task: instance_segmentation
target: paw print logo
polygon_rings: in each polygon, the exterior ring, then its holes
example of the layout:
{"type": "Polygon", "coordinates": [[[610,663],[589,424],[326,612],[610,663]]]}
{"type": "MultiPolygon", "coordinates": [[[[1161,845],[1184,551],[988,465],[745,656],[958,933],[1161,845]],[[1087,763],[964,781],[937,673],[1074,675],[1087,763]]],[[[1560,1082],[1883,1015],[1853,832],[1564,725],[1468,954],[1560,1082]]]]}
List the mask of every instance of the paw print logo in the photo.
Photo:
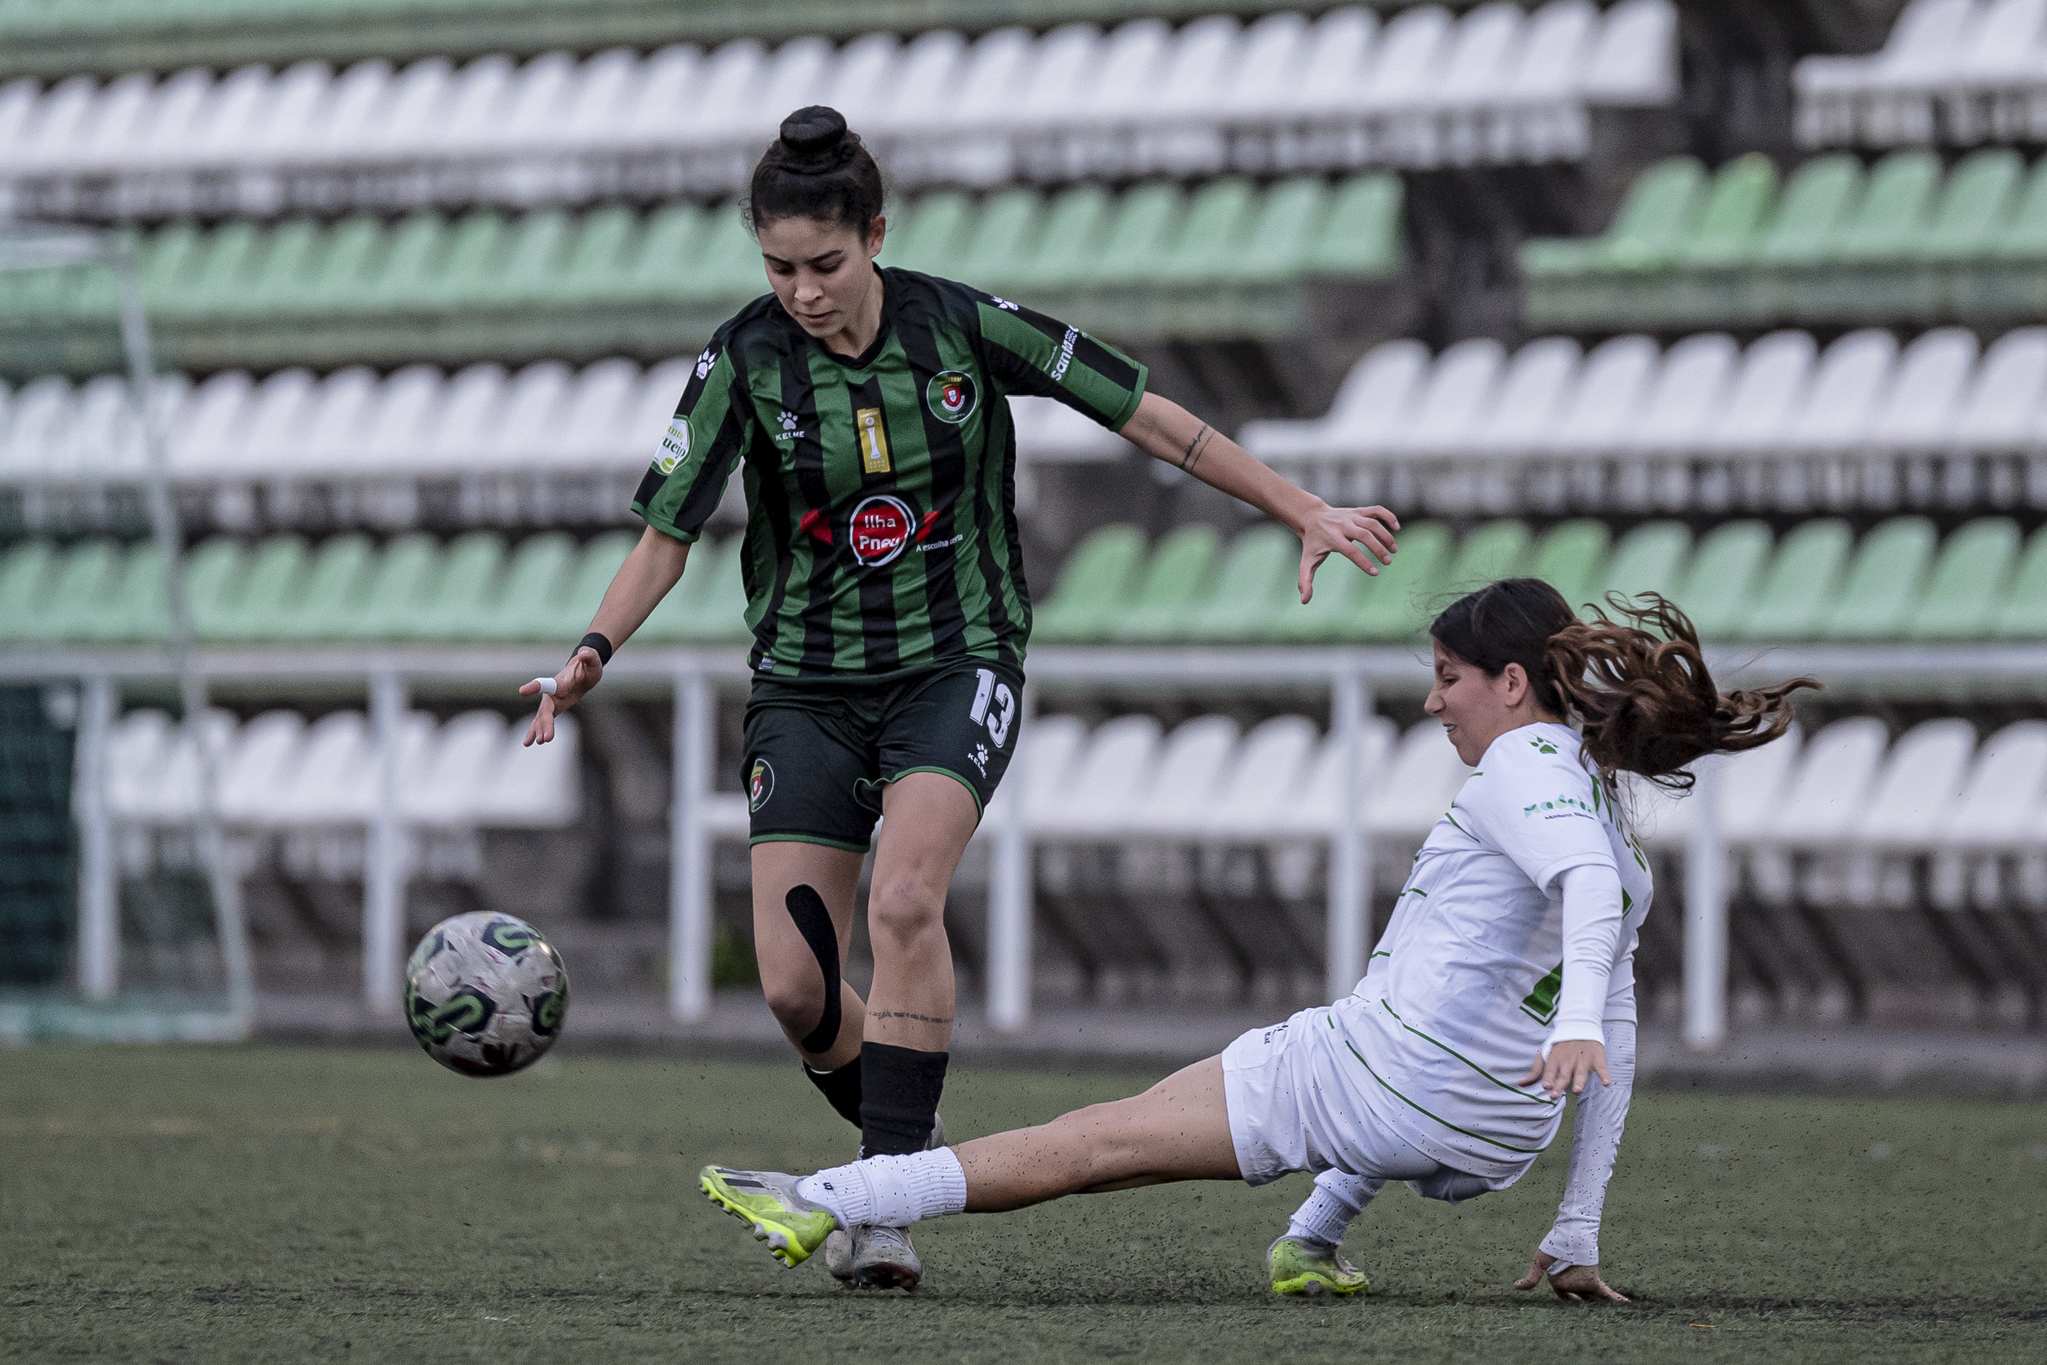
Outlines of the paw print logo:
{"type": "Polygon", "coordinates": [[[700,355],[697,361],[694,372],[697,379],[701,380],[706,378],[716,359],[715,351],[707,347],[700,355]]]}
{"type": "Polygon", "coordinates": [[[782,430],[786,433],[794,433],[798,425],[799,420],[798,415],[783,409],[779,414],[779,420],[782,430]]]}
{"type": "Polygon", "coordinates": [[[982,776],[986,777],[986,766],[990,756],[986,744],[977,744],[969,756],[971,761],[975,763],[982,776]]]}
{"type": "Polygon", "coordinates": [[[1538,738],[1530,741],[1532,746],[1538,753],[1546,755],[1553,755],[1559,752],[1555,745],[1546,739],[1538,738]]]}
{"type": "Polygon", "coordinates": [[[1006,311],[1015,312],[1019,311],[1019,305],[1001,297],[990,295],[991,302],[999,309],[1006,311]]]}

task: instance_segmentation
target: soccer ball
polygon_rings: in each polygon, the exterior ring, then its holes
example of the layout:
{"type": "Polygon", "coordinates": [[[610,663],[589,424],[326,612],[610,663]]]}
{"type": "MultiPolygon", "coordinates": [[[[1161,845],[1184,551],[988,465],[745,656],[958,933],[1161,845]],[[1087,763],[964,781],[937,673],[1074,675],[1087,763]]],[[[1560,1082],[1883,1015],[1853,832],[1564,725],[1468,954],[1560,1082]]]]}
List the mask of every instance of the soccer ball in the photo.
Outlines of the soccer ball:
{"type": "Polygon", "coordinates": [[[472,1076],[496,1076],[518,1071],[546,1053],[558,1036],[568,1002],[568,980],[558,953],[537,930],[517,918],[486,912],[470,912],[446,919],[426,934],[411,956],[406,971],[406,1013],[410,1029],[428,1055],[453,1070],[472,1076]]]}

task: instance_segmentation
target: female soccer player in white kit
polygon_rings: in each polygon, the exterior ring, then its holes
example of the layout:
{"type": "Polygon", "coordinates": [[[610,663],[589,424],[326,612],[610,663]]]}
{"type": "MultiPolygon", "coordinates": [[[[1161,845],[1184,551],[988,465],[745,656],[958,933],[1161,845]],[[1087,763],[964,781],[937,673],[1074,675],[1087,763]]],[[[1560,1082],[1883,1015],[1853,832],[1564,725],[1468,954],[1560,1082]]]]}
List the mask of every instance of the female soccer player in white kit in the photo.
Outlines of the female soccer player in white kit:
{"type": "Polygon", "coordinates": [[[1241,1036],[1219,1055],[1173,1074],[1141,1096],[1071,1112],[1047,1124],[911,1155],[870,1158],[805,1177],[707,1166],[701,1188],[793,1267],[843,1223],[904,1224],[948,1213],[1004,1211],[1067,1195],[1190,1179],[1240,1179],[1257,1186],[1298,1170],[1328,1173],[1267,1258],[1277,1290],[1355,1292],[1364,1282],[1334,1257],[1345,1223],[1388,1180],[1408,1181],[1423,1196],[1455,1202],[1514,1184],[1558,1133],[1566,1092],[1582,1096],[1567,1200],[1532,1274],[1570,1263],[1552,1283],[1566,1297],[1600,1293],[1595,1231],[1631,1082],[1633,1051],[1632,952],[1653,891],[1649,867],[1615,799],[1620,771],[1687,787],[1684,766],[1708,754],[1750,749],[1779,737],[1791,722],[1790,694],[1810,680],[1723,695],[1713,686],[1690,623],[1665,601],[1585,624],[1550,585],[1513,578],[1458,600],[1432,624],[1435,682],[1425,705],[1473,773],[1425,843],[1364,977],[1349,997],[1241,1036]]]}

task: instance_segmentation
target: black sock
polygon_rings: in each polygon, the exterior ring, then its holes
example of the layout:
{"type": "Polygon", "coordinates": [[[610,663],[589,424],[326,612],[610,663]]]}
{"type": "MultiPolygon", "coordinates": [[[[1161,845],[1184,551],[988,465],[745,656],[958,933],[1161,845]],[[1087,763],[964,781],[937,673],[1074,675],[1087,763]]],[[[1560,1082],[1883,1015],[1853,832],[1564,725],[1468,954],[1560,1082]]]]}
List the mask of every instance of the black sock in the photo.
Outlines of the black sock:
{"type": "Polygon", "coordinates": [[[865,1041],[862,1046],[860,1061],[863,1096],[860,1106],[863,1156],[921,1152],[930,1137],[950,1055],[945,1052],[930,1052],[865,1041]]]}
{"type": "Polygon", "coordinates": [[[857,1057],[852,1061],[834,1070],[820,1072],[804,1065],[803,1070],[810,1081],[823,1095],[837,1113],[857,1128],[862,1127],[862,1062],[857,1057]]]}

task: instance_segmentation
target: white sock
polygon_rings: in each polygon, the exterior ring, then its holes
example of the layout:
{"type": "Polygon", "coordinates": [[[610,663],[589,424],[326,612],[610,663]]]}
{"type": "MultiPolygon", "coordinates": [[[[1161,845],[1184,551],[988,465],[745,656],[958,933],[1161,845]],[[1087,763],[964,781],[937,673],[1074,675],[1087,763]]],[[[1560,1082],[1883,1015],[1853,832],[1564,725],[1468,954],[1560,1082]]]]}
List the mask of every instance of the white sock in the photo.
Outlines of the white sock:
{"type": "Polygon", "coordinates": [[[1289,1222],[1287,1235],[1307,1243],[1315,1250],[1332,1250],[1341,1245],[1349,1223],[1375,1195],[1383,1183],[1331,1170],[1319,1177],[1307,1200],[1298,1208],[1289,1222]]]}
{"type": "Polygon", "coordinates": [[[800,1180],[796,1189],[801,1197],[834,1213],[842,1226],[871,1225],[902,1227],[930,1218],[965,1212],[967,1192],[963,1168],[950,1147],[905,1155],[882,1155],[823,1170],[800,1180]]]}

